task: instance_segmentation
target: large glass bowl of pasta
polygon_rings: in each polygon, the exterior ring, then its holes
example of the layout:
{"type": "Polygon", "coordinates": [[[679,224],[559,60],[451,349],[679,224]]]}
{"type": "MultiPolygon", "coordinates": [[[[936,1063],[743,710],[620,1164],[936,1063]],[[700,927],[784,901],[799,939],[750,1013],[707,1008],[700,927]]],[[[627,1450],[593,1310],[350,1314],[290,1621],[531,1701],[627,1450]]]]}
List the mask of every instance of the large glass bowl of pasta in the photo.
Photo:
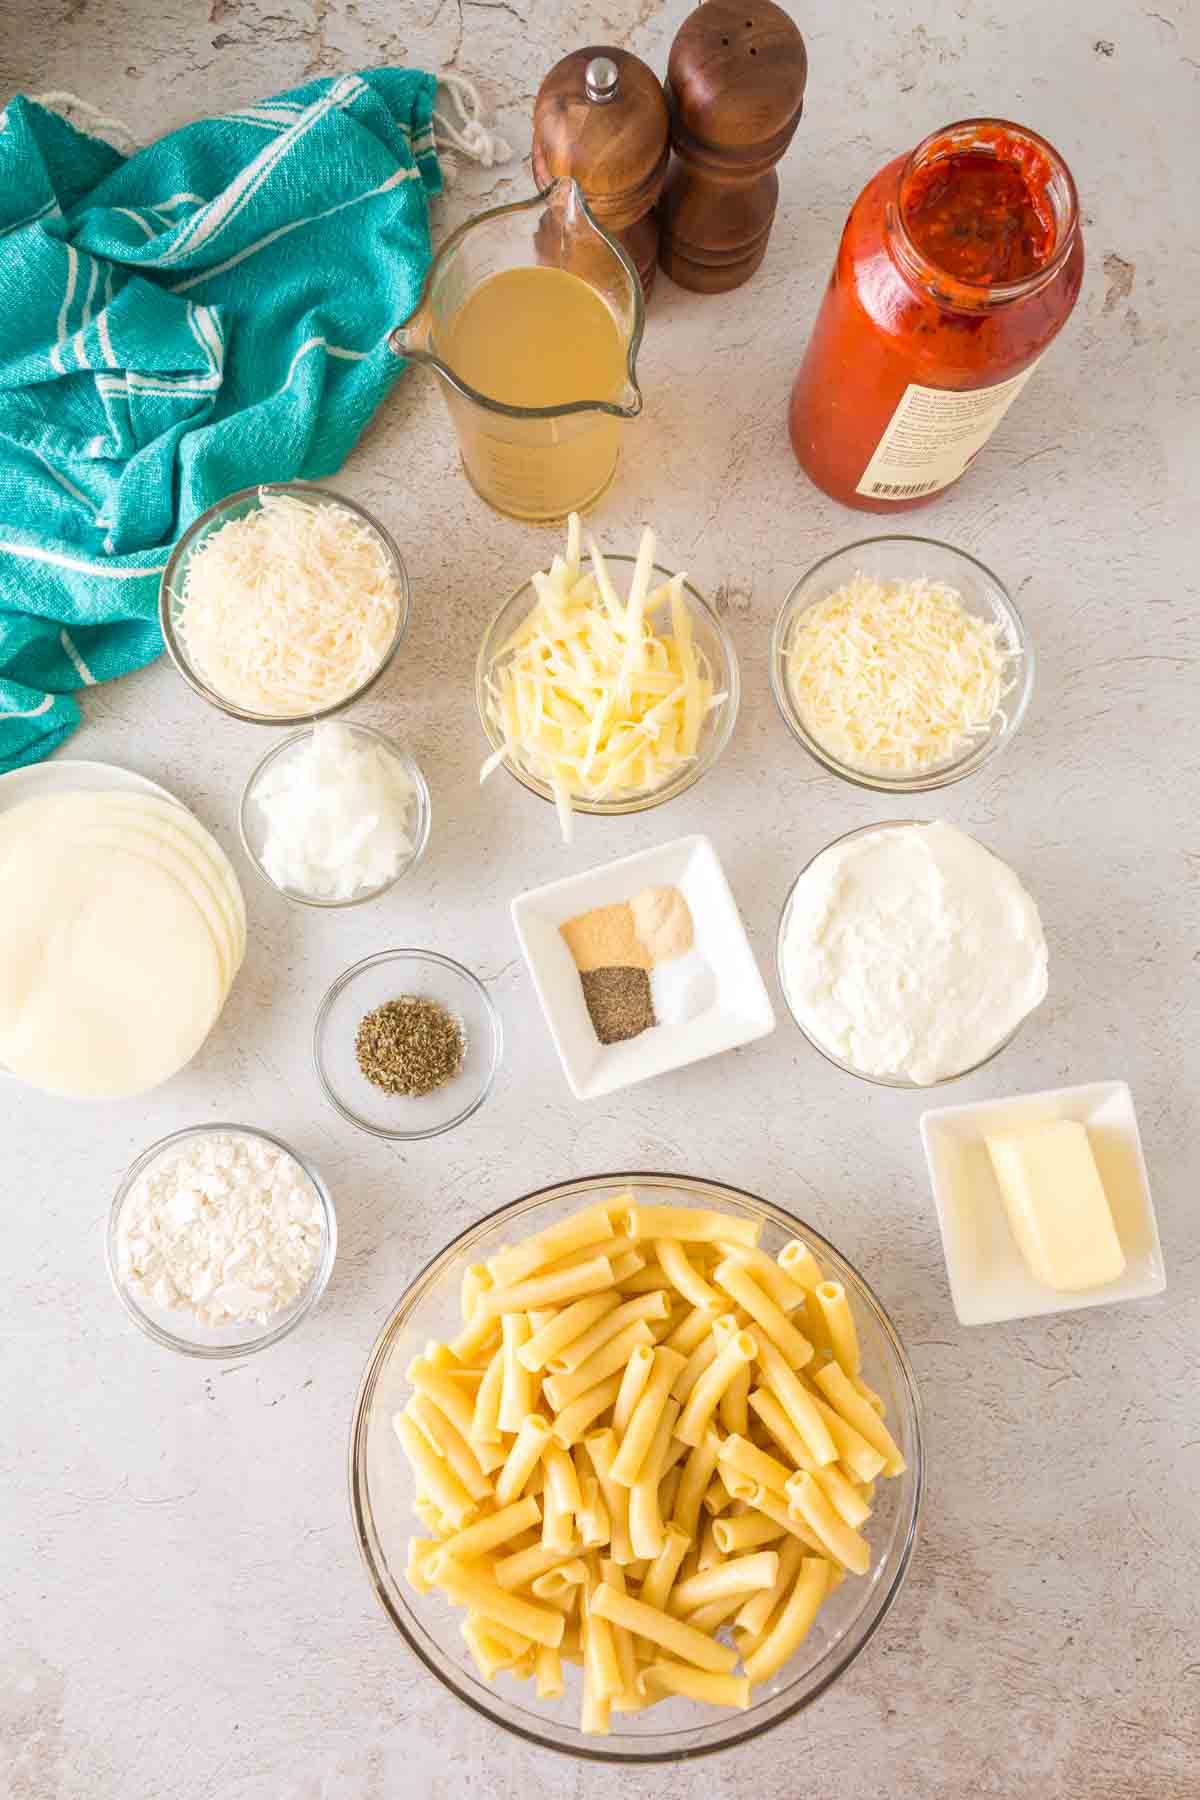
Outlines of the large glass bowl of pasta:
{"type": "Polygon", "coordinates": [[[458,1698],[515,1736],[584,1759],[630,1763],[669,1762],[731,1747],[778,1725],[821,1695],[863,1651],[895,1601],[914,1551],[924,1480],[920,1411],[913,1373],[895,1328],[867,1282],[823,1236],[779,1206],[713,1180],[642,1172],[574,1180],[524,1196],[461,1233],[414,1278],[375,1343],[357,1396],[349,1452],[354,1532],[379,1601],[407,1647],[458,1698]]]}

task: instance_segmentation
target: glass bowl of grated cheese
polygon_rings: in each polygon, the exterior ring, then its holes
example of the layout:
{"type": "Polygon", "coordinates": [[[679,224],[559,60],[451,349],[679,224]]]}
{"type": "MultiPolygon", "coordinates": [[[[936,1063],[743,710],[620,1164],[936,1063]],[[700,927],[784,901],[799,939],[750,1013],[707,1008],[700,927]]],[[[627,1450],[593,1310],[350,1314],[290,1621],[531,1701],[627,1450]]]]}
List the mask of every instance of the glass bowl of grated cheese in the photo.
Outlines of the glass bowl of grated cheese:
{"type": "Polygon", "coordinates": [[[302,725],[339,712],[367,694],[391,664],[407,627],[410,601],[408,578],[398,547],[381,523],[354,501],[322,485],[292,482],[251,487],[231,494],[200,515],[179,538],[164,569],[159,592],[159,620],[166,649],[178,671],[197,694],[227,715],[252,723],[302,725]]]}
{"type": "Polygon", "coordinates": [[[795,583],[777,616],[770,648],[770,679],[777,706],[793,736],[821,766],[855,786],[884,793],[911,794],[942,788],[976,772],[1013,738],[1027,710],[1034,682],[1034,650],[1017,607],[1000,579],[977,559],[937,539],[890,534],[867,539],[827,555],[795,583]]]}
{"type": "MultiPolygon", "coordinates": [[[[561,679],[549,678],[552,692],[539,692],[525,712],[522,694],[532,678],[524,669],[518,674],[516,702],[525,731],[506,739],[498,689],[524,636],[534,627],[547,576],[540,574],[523,583],[493,618],[483,638],[476,664],[476,707],[491,750],[485,770],[502,765],[529,793],[558,806],[564,839],[570,839],[572,813],[608,816],[642,812],[681,795],[711,769],[730,739],[740,703],[740,674],[733,640],[717,612],[690,582],[654,562],[647,565],[651,591],[645,607],[654,622],[645,629],[667,641],[675,638],[673,613],[658,598],[672,582],[679,582],[679,602],[708,698],[701,708],[694,746],[683,755],[663,749],[673,737],[673,722],[664,718],[660,732],[649,717],[634,725],[611,689],[600,638],[570,647],[544,643],[541,662],[547,670],[558,669],[561,679]],[[609,726],[641,736],[641,753],[630,759],[606,747],[609,726]],[[573,767],[585,773],[582,782],[563,775],[563,790],[557,796],[548,772],[573,767]],[[606,759],[614,765],[611,777],[597,777],[606,759]],[[638,779],[621,778],[621,764],[632,768],[638,779]],[[594,696],[606,694],[598,717],[594,696]]],[[[611,618],[631,590],[639,557],[603,551],[616,599],[608,609],[611,618]]],[[[664,668],[641,676],[642,683],[658,682],[659,707],[686,706],[678,674],[664,668]]],[[[603,624],[603,610],[597,598],[592,608],[603,624]]]]}

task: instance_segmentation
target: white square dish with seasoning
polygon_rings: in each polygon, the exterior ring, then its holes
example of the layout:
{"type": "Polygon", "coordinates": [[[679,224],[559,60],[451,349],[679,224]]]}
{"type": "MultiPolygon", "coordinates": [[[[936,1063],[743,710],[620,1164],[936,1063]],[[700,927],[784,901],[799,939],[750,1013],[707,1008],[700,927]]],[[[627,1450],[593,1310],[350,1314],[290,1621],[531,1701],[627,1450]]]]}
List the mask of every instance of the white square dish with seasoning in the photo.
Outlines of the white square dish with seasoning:
{"type": "Polygon", "coordinates": [[[953,1303],[960,1323],[969,1327],[1150,1297],[1163,1291],[1167,1280],[1132,1094],[1125,1081],[1102,1082],[926,1111],[921,1118],[921,1133],[932,1186],[953,1303]],[[1027,1268],[1011,1228],[984,1138],[1057,1120],[1072,1120],[1084,1125],[1125,1259],[1125,1270],[1113,1281],[1081,1291],[1061,1291],[1041,1284],[1027,1268]]]}
{"type": "Polygon", "coordinates": [[[711,840],[697,833],[525,892],[510,903],[515,930],[571,1092],[580,1100],[596,1098],[756,1040],[774,1031],[776,1017],[733,896],[711,840]],[[686,1024],[654,1025],[624,1042],[602,1044],[590,1017],[579,972],[560,929],[563,924],[595,908],[628,902],[644,888],[678,887],[692,915],[695,948],[710,966],[713,978],[713,1002],[686,1024]]]}

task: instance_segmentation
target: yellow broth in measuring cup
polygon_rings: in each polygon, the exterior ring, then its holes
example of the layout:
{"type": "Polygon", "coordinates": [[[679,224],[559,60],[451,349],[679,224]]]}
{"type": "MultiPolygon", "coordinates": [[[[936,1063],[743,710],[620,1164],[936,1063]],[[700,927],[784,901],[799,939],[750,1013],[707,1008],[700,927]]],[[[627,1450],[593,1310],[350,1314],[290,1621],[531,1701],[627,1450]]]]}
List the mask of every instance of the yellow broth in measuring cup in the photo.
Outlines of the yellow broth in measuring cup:
{"type": "MultiPolygon", "coordinates": [[[[527,265],[490,275],[467,295],[442,332],[435,329],[434,344],[462,381],[491,400],[517,408],[557,408],[568,403],[601,400],[619,402],[625,379],[625,351],[615,320],[601,296],[581,278],[562,269],[527,265]]],[[[558,517],[598,497],[611,481],[619,450],[620,418],[592,411],[539,422],[542,430],[530,430],[530,422],[483,410],[451,389],[448,398],[457,423],[464,466],[475,488],[499,509],[519,517],[558,517]]]]}
{"type": "Polygon", "coordinates": [[[621,423],[642,408],[633,370],[642,327],[642,295],[635,271],[618,247],[593,221],[574,182],[561,179],[533,200],[487,213],[454,233],[434,262],[418,312],[391,340],[404,355],[436,369],[457,432],[465,473],[482,497],[505,514],[535,521],[554,521],[594,503],[611,481],[619,453],[621,423]]]}

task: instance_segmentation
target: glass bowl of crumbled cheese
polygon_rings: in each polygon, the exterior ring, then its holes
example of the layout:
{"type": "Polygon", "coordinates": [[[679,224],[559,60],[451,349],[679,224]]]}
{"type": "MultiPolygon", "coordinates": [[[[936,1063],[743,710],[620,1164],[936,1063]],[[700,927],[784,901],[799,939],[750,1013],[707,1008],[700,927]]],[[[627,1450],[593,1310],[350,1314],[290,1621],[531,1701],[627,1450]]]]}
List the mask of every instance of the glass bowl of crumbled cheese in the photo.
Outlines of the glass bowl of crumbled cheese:
{"type": "Polygon", "coordinates": [[[863,540],[824,557],[794,584],[777,617],[770,648],[770,679],[777,707],[792,734],[821,766],[854,785],[877,792],[909,794],[939,789],[971,775],[1011,742],[1028,708],[1034,682],[1034,651],[1020,614],[1002,581],[977,559],[937,539],[891,535],[863,540]]]}
{"type": "Polygon", "coordinates": [[[313,1166],[272,1134],[235,1123],[184,1128],[150,1145],[127,1170],[112,1203],[106,1241],[107,1264],[116,1293],[134,1323],[157,1343],[187,1355],[228,1359],[264,1349],[290,1333],[317,1304],[327,1284],[336,1255],[336,1216],[329,1191],[313,1166]]]}
{"type": "Polygon", "coordinates": [[[173,548],[160,582],[159,621],[168,655],[194,692],[228,715],[251,723],[302,725],[337,713],[362,697],[391,665],[407,627],[410,599],[407,573],[397,545],[381,523],[357,503],[324,486],[297,482],[257,486],[232,493],[194,520],[173,548]]]}

